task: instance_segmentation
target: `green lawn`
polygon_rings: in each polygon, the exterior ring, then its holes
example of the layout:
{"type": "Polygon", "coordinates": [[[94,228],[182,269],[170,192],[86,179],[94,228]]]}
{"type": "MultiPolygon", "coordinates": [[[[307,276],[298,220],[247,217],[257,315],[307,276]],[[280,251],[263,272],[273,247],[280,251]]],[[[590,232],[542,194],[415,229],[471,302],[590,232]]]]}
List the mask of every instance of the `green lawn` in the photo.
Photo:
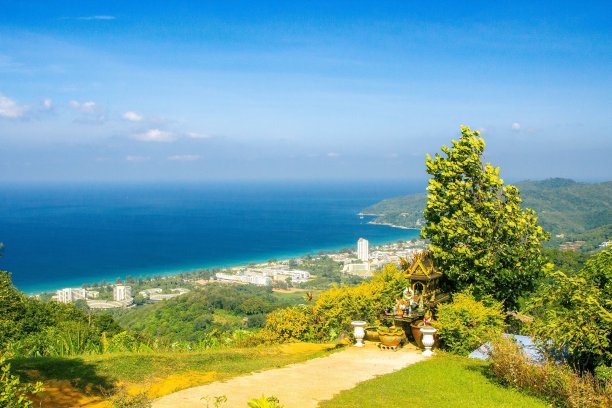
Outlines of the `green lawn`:
{"type": "Polygon", "coordinates": [[[543,400],[522,394],[515,390],[498,385],[490,376],[487,362],[445,354],[441,354],[429,360],[421,362],[394,373],[382,376],[362,383],[353,389],[342,392],[332,400],[322,402],[319,406],[323,408],[340,407],[344,408],[383,407],[505,407],[511,408],[538,407],[549,407],[543,400]]]}

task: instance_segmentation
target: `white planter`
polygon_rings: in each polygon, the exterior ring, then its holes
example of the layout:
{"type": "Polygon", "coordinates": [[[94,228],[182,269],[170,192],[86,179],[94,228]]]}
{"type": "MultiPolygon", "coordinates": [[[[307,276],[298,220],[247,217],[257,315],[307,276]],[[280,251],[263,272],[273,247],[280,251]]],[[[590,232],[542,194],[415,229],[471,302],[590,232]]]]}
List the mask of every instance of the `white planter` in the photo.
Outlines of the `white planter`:
{"type": "Polygon", "coordinates": [[[433,355],[432,348],[435,341],[434,337],[434,333],[438,330],[432,327],[421,327],[420,330],[422,334],[422,343],[425,349],[422,354],[424,356],[429,356],[433,355]]]}
{"type": "Polygon", "coordinates": [[[356,341],[355,346],[358,347],[362,347],[364,346],[363,341],[363,339],[365,335],[365,331],[364,329],[367,323],[364,321],[352,321],[351,323],[354,328],[354,334],[356,341]]]}

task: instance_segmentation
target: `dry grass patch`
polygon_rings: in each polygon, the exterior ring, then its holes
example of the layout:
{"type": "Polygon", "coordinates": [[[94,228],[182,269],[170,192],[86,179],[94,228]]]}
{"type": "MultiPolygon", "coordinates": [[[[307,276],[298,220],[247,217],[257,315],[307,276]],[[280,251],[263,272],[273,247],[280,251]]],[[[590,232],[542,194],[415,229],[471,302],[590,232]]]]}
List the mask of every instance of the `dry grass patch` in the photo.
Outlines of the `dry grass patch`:
{"type": "Polygon", "coordinates": [[[41,380],[47,390],[41,397],[42,406],[65,407],[101,407],[106,406],[105,400],[112,395],[121,392],[132,396],[144,393],[152,399],[183,389],[229,378],[248,373],[296,363],[329,354],[336,345],[324,344],[294,343],[280,346],[227,349],[218,349],[195,353],[121,353],[93,356],[62,358],[41,357],[37,358],[21,358],[12,360],[13,369],[26,381],[41,380]]]}

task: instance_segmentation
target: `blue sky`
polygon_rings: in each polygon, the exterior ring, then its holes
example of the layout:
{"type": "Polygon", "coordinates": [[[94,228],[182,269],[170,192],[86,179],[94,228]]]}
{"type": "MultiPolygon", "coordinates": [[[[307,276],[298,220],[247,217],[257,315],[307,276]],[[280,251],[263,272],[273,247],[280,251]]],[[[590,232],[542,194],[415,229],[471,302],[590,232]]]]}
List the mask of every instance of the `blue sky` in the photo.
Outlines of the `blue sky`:
{"type": "Polygon", "coordinates": [[[457,136],[461,123],[481,130],[487,142],[487,160],[500,167],[506,180],[560,176],[584,180],[611,179],[612,124],[612,2],[418,2],[414,1],[288,2],[149,2],[28,2],[0,1],[0,181],[64,181],[113,180],[121,181],[263,179],[425,179],[424,157],[457,136]]]}

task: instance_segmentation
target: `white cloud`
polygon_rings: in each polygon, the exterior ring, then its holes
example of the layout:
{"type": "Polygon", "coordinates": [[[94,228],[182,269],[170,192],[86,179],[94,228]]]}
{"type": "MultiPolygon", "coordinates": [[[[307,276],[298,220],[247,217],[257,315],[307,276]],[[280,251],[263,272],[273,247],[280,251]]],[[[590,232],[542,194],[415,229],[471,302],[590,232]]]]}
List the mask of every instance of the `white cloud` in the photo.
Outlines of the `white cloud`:
{"type": "Polygon", "coordinates": [[[127,156],[126,156],[125,160],[131,162],[141,162],[146,161],[150,159],[148,156],[133,155],[129,155],[127,156]]]}
{"type": "Polygon", "coordinates": [[[144,118],[142,115],[136,112],[132,111],[127,111],[122,114],[122,118],[125,120],[133,122],[139,122],[143,120],[144,118]]]}
{"type": "Polygon", "coordinates": [[[136,134],[134,135],[134,139],[146,142],[170,142],[175,141],[176,137],[173,133],[154,128],[155,129],[150,129],[145,132],[136,134]]]}
{"type": "Polygon", "coordinates": [[[12,119],[23,117],[27,110],[26,107],[18,105],[15,101],[7,97],[0,95],[0,117],[12,119]]]}
{"type": "Polygon", "coordinates": [[[327,153],[327,156],[331,158],[335,158],[340,156],[340,154],[335,152],[331,152],[327,153]]]}
{"type": "Polygon", "coordinates": [[[177,161],[195,161],[200,159],[200,155],[191,155],[187,154],[185,155],[176,155],[170,156],[169,155],[168,160],[177,161]]]}
{"type": "Polygon", "coordinates": [[[81,102],[74,100],[73,100],[69,102],[69,106],[73,109],[84,113],[92,113],[95,111],[96,107],[96,103],[92,101],[81,102]]]}
{"type": "Polygon", "coordinates": [[[85,16],[77,17],[78,20],[90,21],[93,20],[115,20],[116,18],[115,16],[107,15],[96,15],[92,16],[85,16]]]}
{"type": "Polygon", "coordinates": [[[520,123],[516,122],[513,122],[511,126],[512,130],[513,130],[517,131],[521,129],[521,127],[520,123]]]}
{"type": "Polygon", "coordinates": [[[53,108],[53,101],[49,98],[45,98],[42,103],[43,107],[45,110],[49,110],[53,108]]]}

